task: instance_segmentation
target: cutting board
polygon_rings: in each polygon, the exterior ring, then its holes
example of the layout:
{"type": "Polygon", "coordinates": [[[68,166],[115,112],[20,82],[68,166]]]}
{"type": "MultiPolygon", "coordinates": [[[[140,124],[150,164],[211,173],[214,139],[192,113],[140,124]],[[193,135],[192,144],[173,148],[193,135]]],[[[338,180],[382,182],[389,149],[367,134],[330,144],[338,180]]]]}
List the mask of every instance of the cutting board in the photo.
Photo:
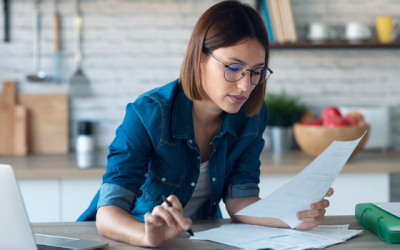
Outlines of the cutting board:
{"type": "MultiPolygon", "coordinates": [[[[69,146],[68,143],[68,96],[65,94],[18,94],[16,99],[18,103],[24,106],[28,111],[28,139],[29,153],[44,154],[61,154],[68,153],[69,146]]],[[[0,101],[2,100],[2,96],[0,96],[0,101]]]]}
{"type": "Polygon", "coordinates": [[[16,90],[15,83],[11,81],[5,81],[3,84],[3,96],[5,97],[0,100],[0,155],[6,155],[11,156],[15,155],[22,156],[27,154],[28,150],[27,125],[27,109],[22,105],[16,103],[16,90]]]}

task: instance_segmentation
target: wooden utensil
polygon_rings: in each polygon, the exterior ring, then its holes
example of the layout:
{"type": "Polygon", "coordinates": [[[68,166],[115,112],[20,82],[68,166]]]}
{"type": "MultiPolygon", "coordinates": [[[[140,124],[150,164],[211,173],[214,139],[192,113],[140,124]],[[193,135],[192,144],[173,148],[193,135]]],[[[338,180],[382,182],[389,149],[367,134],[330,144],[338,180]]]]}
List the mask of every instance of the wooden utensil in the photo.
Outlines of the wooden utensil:
{"type": "MultiPolygon", "coordinates": [[[[18,104],[25,106],[29,113],[27,128],[28,132],[28,143],[29,153],[46,154],[63,154],[68,153],[68,96],[65,94],[19,94],[15,97],[18,104]]],[[[0,130],[0,143],[4,142],[6,137],[2,133],[3,130],[0,130]]],[[[0,104],[4,99],[4,95],[0,95],[0,104]]],[[[17,133],[18,136],[23,135],[17,133]]],[[[5,148],[5,147],[0,145],[0,147],[5,148]]],[[[2,123],[0,122],[0,129],[2,123]]],[[[1,117],[0,120],[4,120],[1,117]]]]}
{"type": "Polygon", "coordinates": [[[63,154],[68,153],[68,96],[65,94],[19,94],[17,97],[17,101],[29,109],[29,124],[28,128],[29,134],[28,140],[30,153],[43,154],[63,154]]]}
{"type": "Polygon", "coordinates": [[[54,28],[54,52],[51,66],[50,73],[52,80],[56,83],[62,83],[63,79],[63,73],[62,62],[60,46],[60,16],[58,8],[58,1],[60,0],[54,0],[54,12],[53,16],[54,28]]]}
{"type": "Polygon", "coordinates": [[[28,149],[27,140],[27,110],[24,106],[16,104],[16,90],[15,83],[11,81],[5,81],[3,85],[3,97],[0,101],[0,155],[18,155],[22,156],[27,154],[28,149]]]}

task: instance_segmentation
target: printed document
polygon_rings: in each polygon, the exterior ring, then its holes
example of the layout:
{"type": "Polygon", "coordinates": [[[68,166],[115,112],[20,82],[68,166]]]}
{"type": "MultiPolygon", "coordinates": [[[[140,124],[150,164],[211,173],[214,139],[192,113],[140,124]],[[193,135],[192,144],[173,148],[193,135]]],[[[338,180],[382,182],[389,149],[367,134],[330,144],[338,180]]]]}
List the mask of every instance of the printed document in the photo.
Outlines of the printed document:
{"type": "Polygon", "coordinates": [[[196,232],[196,236],[189,238],[194,240],[199,239],[208,240],[245,249],[263,249],[270,248],[276,250],[286,249],[297,250],[312,248],[322,248],[342,242],[349,238],[360,234],[363,230],[347,230],[348,225],[322,226],[306,231],[302,231],[289,229],[275,228],[254,225],[242,224],[229,224],[213,229],[200,232],[196,232]]]}
{"type": "Polygon", "coordinates": [[[333,238],[339,240],[346,240],[362,233],[364,231],[362,230],[348,230],[349,224],[345,225],[319,225],[318,227],[305,231],[305,232],[317,235],[325,236],[331,238],[333,238]]]}
{"type": "Polygon", "coordinates": [[[365,134],[361,138],[351,141],[335,141],[308,166],[301,172],[288,182],[268,196],[236,213],[236,215],[243,215],[261,217],[271,217],[280,219],[286,223],[292,228],[299,226],[303,222],[297,219],[296,213],[300,211],[310,210],[311,204],[322,200],[330,187],[360,141],[365,134]]]}

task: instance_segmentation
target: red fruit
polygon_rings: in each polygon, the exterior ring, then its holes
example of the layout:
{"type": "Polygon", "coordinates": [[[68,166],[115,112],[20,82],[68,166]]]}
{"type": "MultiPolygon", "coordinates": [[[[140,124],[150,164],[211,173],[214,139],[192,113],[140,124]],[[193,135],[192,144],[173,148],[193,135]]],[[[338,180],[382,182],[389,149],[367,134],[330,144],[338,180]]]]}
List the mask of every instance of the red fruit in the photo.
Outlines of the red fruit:
{"type": "Polygon", "coordinates": [[[335,107],[330,106],[330,107],[325,108],[322,112],[321,114],[321,118],[323,122],[326,120],[327,120],[332,117],[341,117],[341,114],[339,110],[335,107]]]}
{"type": "Polygon", "coordinates": [[[362,114],[357,111],[352,110],[354,111],[349,111],[346,115],[344,119],[352,126],[365,126],[366,124],[362,115],[362,114]]]}
{"type": "Polygon", "coordinates": [[[348,124],[344,119],[339,116],[332,116],[334,117],[330,117],[324,120],[323,121],[323,125],[327,127],[337,127],[349,125],[348,124]]]}
{"type": "Polygon", "coordinates": [[[320,120],[314,120],[312,121],[307,121],[300,123],[303,125],[307,125],[320,126],[322,125],[322,121],[320,120]]]}
{"type": "Polygon", "coordinates": [[[322,126],[322,124],[323,124],[321,120],[314,120],[312,123],[312,125],[318,126],[322,126]]]}

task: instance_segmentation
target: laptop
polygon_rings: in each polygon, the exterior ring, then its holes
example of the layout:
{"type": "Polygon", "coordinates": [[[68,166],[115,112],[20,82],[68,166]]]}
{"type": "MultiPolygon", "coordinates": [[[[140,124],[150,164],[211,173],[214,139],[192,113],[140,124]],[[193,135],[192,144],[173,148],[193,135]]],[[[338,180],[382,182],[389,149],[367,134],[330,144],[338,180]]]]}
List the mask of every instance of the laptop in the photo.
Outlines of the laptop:
{"type": "Polygon", "coordinates": [[[0,245],[0,249],[15,250],[19,249],[30,250],[55,250],[66,249],[85,250],[101,248],[109,245],[108,243],[96,241],[79,239],[37,234],[33,234],[19,189],[15,175],[12,167],[8,165],[0,165],[0,245]]]}

